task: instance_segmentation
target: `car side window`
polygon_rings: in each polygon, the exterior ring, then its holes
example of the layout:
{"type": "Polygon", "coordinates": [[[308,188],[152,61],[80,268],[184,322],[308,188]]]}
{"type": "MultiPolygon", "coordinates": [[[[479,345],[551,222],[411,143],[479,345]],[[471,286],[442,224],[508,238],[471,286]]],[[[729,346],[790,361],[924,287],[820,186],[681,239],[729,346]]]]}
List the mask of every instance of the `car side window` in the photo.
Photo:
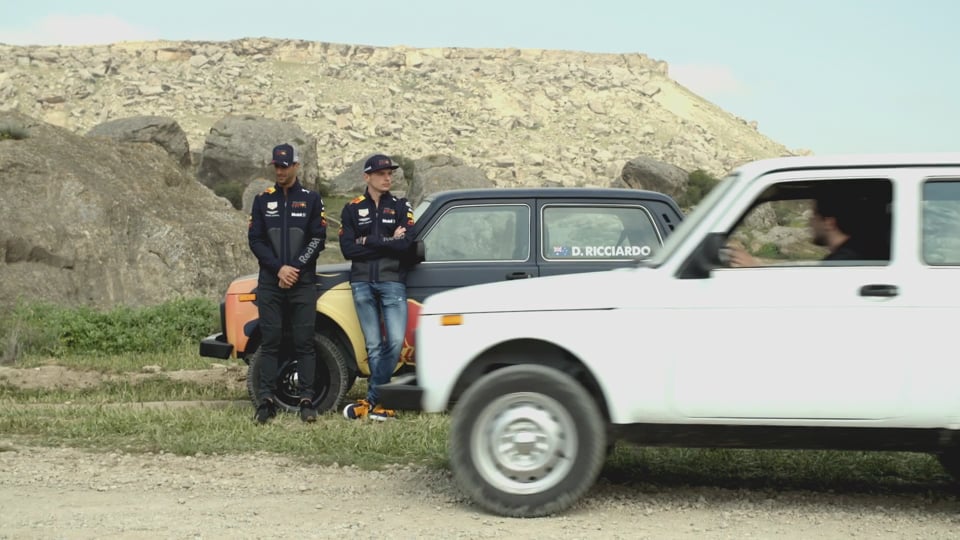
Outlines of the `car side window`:
{"type": "Polygon", "coordinates": [[[922,254],[924,262],[931,265],[960,265],[960,179],[938,179],[925,182],[923,186],[922,217],[922,254]]]}
{"type": "Polygon", "coordinates": [[[830,179],[824,180],[787,182],[769,185],[728,235],[728,247],[743,254],[732,258],[733,266],[848,265],[884,265],[890,261],[892,210],[892,182],[888,179],[830,179]]]}
{"type": "Polygon", "coordinates": [[[529,256],[530,207],[522,204],[494,204],[455,206],[445,211],[434,226],[424,235],[425,262],[498,261],[526,261],[529,256]]]}
{"type": "Polygon", "coordinates": [[[541,225],[541,256],[546,260],[627,260],[639,258],[648,258],[656,252],[662,243],[662,238],[648,210],[640,205],[594,205],[558,204],[543,206],[541,225]]]}

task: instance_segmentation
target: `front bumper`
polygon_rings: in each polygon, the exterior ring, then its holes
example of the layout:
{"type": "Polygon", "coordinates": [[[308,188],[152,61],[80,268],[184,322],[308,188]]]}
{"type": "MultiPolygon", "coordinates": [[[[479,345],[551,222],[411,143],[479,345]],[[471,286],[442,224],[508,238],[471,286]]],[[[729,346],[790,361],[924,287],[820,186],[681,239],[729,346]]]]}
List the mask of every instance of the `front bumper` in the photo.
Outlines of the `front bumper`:
{"type": "Polygon", "coordinates": [[[201,340],[199,351],[200,356],[224,359],[229,358],[233,352],[233,345],[227,342],[223,333],[215,333],[201,340]]]}
{"type": "Polygon", "coordinates": [[[392,382],[382,385],[378,387],[379,398],[380,404],[389,409],[413,411],[418,411],[422,409],[421,401],[423,393],[423,389],[416,385],[416,374],[410,374],[394,378],[392,382]]]}

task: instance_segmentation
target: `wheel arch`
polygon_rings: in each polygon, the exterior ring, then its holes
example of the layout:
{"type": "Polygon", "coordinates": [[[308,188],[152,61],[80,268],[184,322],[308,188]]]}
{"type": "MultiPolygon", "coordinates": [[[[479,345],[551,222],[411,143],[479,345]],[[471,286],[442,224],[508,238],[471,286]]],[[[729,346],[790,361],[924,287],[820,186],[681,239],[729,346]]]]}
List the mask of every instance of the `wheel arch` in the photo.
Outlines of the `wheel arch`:
{"type": "Polygon", "coordinates": [[[534,364],[557,369],[568,374],[584,387],[593,398],[607,422],[611,419],[605,396],[596,376],[582,360],[568,350],[554,343],[536,339],[525,338],[508,341],[494,345],[477,356],[461,373],[451,392],[448,405],[451,409],[457,400],[470,385],[483,376],[504,367],[522,364],[534,364]]]}
{"type": "Polygon", "coordinates": [[[257,318],[248,322],[244,328],[244,333],[247,337],[244,349],[241,353],[238,350],[238,354],[242,359],[248,366],[250,363],[250,359],[252,356],[258,349],[262,340],[262,337],[259,324],[259,319],[257,318]]]}
{"type": "MultiPolygon", "coordinates": [[[[348,357],[357,373],[365,377],[369,375],[365,343],[363,334],[356,311],[349,282],[345,282],[337,285],[320,295],[316,303],[317,318],[316,325],[319,331],[326,332],[329,327],[331,332],[336,332],[334,341],[343,346],[349,353],[348,357]]],[[[327,335],[333,339],[335,335],[327,335]]]]}
{"type": "MultiPolygon", "coordinates": [[[[328,338],[340,347],[346,354],[346,358],[349,368],[359,374],[359,368],[356,353],[356,349],[348,334],[338,322],[324,313],[317,312],[315,331],[328,338]]],[[[361,347],[364,345],[361,340],[361,347]]]]}

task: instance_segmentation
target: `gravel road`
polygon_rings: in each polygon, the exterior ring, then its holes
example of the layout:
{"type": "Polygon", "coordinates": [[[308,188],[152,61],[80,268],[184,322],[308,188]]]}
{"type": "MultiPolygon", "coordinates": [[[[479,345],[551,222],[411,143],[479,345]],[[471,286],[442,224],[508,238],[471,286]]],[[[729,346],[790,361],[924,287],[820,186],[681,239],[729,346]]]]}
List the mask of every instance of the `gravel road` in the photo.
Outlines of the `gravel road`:
{"type": "Polygon", "coordinates": [[[527,520],[503,518],[482,513],[461,498],[447,472],[399,466],[379,473],[351,468],[306,465],[267,454],[187,457],[163,454],[88,453],[78,449],[28,447],[0,439],[0,538],[194,539],[205,538],[553,538],[562,539],[757,538],[798,539],[825,538],[954,539],[960,537],[960,502],[957,498],[910,493],[886,495],[814,493],[801,491],[735,490],[712,487],[663,487],[615,485],[602,480],[571,510],[559,516],[527,520]]]}

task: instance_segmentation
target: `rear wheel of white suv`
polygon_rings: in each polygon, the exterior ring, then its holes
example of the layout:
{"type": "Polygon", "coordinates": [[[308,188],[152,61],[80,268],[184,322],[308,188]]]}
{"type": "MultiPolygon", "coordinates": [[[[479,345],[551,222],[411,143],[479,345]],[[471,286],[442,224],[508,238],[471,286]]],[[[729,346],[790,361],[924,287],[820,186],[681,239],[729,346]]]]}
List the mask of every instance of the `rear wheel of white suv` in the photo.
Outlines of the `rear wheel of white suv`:
{"type": "Polygon", "coordinates": [[[557,369],[536,365],[518,365],[500,369],[478,380],[464,392],[453,411],[450,439],[450,455],[454,476],[461,490],[481,507],[496,514],[515,517],[534,517],[552,514],[568,508],[594,484],[604,461],[606,445],[605,422],[593,397],[573,378],[557,369]]]}

